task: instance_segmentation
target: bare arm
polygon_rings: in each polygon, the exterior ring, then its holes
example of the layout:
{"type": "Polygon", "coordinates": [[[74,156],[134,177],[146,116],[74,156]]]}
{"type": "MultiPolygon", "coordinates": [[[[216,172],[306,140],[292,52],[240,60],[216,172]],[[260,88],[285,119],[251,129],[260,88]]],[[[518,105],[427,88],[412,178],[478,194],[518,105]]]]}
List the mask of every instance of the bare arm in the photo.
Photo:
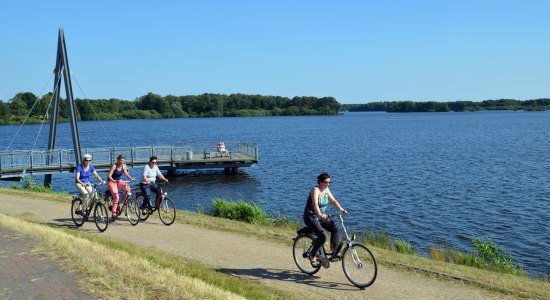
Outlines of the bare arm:
{"type": "Polygon", "coordinates": [[[94,170],[93,173],[96,178],[101,182],[103,182],[102,178],[101,178],[97,172],[97,171],[94,170]]]}
{"type": "Polygon", "coordinates": [[[116,167],[116,164],[112,164],[108,175],[108,180],[112,182],[116,182],[112,177],[113,174],[116,167]]]}
{"type": "Polygon", "coordinates": [[[78,183],[83,184],[80,180],[80,172],[77,171],[75,175],[75,182],[78,183]]]}
{"type": "Polygon", "coordinates": [[[347,211],[343,209],[337,200],[332,194],[329,189],[328,191],[327,189],[328,197],[330,201],[335,207],[337,209],[343,214],[347,214],[347,211]]]}
{"type": "Polygon", "coordinates": [[[123,165],[123,170],[124,174],[126,177],[127,178],[130,180],[135,180],[129,175],[126,165],[123,165]]]}
{"type": "Polygon", "coordinates": [[[162,180],[167,182],[168,181],[163,175],[160,171],[160,169],[157,174],[158,177],[162,180]]]}

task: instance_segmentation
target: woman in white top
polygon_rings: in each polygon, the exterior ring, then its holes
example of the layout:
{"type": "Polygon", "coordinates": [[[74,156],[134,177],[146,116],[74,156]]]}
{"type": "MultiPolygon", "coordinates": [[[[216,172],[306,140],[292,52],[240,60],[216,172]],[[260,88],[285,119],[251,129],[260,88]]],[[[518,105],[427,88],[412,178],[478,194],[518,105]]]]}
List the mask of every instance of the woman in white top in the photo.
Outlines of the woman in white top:
{"type": "Polygon", "coordinates": [[[158,187],[156,181],[157,175],[162,181],[169,182],[162,174],[159,169],[157,165],[157,156],[151,156],[149,162],[149,164],[145,166],[143,171],[140,185],[140,189],[145,196],[142,204],[140,209],[145,209],[152,210],[152,207],[150,199],[151,197],[151,191],[158,195],[158,187]],[[149,186],[149,189],[146,187],[149,186]]]}

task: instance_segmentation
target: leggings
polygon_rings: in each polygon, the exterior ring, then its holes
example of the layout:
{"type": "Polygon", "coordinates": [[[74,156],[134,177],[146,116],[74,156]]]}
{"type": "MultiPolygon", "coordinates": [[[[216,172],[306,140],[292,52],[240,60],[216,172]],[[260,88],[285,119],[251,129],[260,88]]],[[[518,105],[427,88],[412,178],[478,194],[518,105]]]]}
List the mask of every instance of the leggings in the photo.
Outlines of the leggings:
{"type": "Polygon", "coordinates": [[[304,222],[306,226],[313,230],[314,234],[318,237],[313,241],[313,249],[309,256],[314,257],[318,251],[325,242],[327,238],[324,229],[328,230],[331,234],[331,250],[335,251],[339,244],[341,238],[339,229],[338,225],[330,219],[327,221],[321,221],[317,219],[312,219],[309,214],[304,214],[304,222]]]}
{"type": "Polygon", "coordinates": [[[113,198],[112,213],[114,215],[118,214],[117,213],[118,204],[119,200],[119,195],[118,188],[122,188],[126,187],[126,190],[128,194],[132,188],[128,185],[126,185],[124,181],[118,180],[116,182],[108,181],[107,185],[110,191],[113,198]]]}

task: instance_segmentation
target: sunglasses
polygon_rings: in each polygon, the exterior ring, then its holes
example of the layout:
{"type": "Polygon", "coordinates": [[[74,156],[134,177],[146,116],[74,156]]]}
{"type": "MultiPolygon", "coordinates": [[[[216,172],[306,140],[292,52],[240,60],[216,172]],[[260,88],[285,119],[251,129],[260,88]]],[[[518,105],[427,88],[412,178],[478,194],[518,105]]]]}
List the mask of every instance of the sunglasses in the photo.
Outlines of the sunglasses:
{"type": "Polygon", "coordinates": [[[91,159],[87,159],[84,161],[91,161],[91,159]]]}
{"type": "Polygon", "coordinates": [[[157,161],[153,161],[150,163],[157,164],[157,161]]]}

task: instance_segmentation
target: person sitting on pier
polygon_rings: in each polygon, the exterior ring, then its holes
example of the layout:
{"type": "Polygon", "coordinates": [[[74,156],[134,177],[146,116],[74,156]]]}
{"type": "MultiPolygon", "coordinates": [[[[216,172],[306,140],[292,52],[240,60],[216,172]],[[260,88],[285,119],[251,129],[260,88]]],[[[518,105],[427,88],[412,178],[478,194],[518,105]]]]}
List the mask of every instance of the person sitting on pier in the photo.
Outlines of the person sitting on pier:
{"type": "Polygon", "coordinates": [[[75,177],[75,181],[76,187],[82,197],[82,204],[79,210],[77,207],[76,213],[80,213],[84,210],[88,208],[88,202],[92,192],[92,189],[90,181],[90,176],[93,174],[100,182],[104,182],[102,178],[98,174],[95,168],[91,163],[92,157],[90,154],[84,154],[82,164],[77,166],[75,177]]]}
{"type": "Polygon", "coordinates": [[[157,195],[159,191],[156,182],[157,175],[162,181],[169,182],[162,174],[159,169],[157,165],[157,156],[150,156],[149,164],[145,166],[143,171],[140,185],[140,189],[144,196],[143,202],[140,207],[146,214],[145,210],[152,210],[152,207],[150,199],[151,197],[151,192],[153,192],[157,195]],[[149,189],[146,187],[149,186],[149,189]]]}
{"type": "Polygon", "coordinates": [[[121,180],[122,175],[124,174],[126,178],[132,181],[134,180],[129,174],[126,165],[124,164],[125,158],[124,154],[120,154],[117,158],[117,162],[112,164],[109,173],[108,177],[109,181],[108,181],[107,185],[111,193],[113,199],[112,210],[111,208],[113,220],[117,217],[117,212],[119,199],[119,195],[118,188],[126,188],[127,192],[130,193],[131,187],[130,185],[126,185],[124,181],[121,180]]]}
{"type": "Polygon", "coordinates": [[[222,157],[227,156],[229,156],[229,152],[226,150],[225,145],[223,141],[220,141],[217,146],[218,152],[222,154],[221,155],[222,157]]]}

